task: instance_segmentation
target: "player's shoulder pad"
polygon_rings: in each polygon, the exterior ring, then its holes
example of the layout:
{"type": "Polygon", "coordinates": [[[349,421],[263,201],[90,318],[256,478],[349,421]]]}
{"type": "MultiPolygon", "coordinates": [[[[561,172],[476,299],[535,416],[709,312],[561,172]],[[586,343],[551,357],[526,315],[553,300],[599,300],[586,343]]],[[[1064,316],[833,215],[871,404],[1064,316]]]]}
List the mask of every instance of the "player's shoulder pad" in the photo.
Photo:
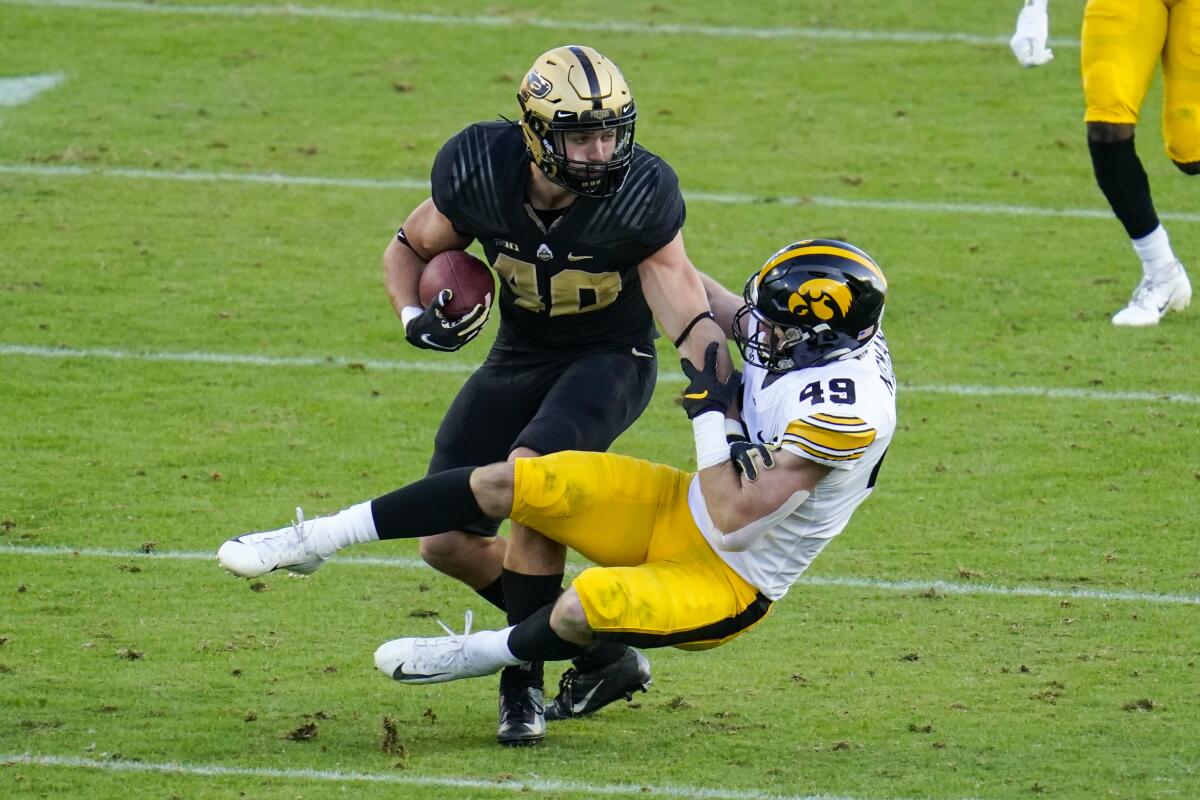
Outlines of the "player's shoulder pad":
{"type": "Polygon", "coordinates": [[[520,188],[517,183],[526,164],[524,145],[519,129],[511,123],[498,121],[470,125],[449,139],[440,150],[435,159],[431,176],[432,197],[437,208],[463,232],[470,232],[478,228],[503,229],[505,225],[503,210],[507,196],[520,188]]]}
{"type": "Polygon", "coordinates": [[[800,455],[815,461],[835,467],[848,467],[861,458],[871,444],[875,442],[879,432],[870,422],[850,412],[842,411],[838,413],[815,411],[791,421],[784,432],[780,444],[794,447],[800,455]]]}
{"type": "Polygon", "coordinates": [[[620,191],[602,202],[585,230],[586,234],[615,240],[630,239],[641,240],[652,249],[657,249],[671,240],[683,224],[686,212],[676,173],[667,162],[639,145],[635,145],[629,173],[620,191]]]}
{"type": "Polygon", "coordinates": [[[852,361],[837,362],[796,373],[797,385],[802,390],[791,400],[790,419],[779,444],[791,447],[802,456],[836,468],[850,468],[878,439],[890,437],[895,416],[887,410],[889,399],[877,395],[880,389],[868,373],[855,369],[852,361]]]}

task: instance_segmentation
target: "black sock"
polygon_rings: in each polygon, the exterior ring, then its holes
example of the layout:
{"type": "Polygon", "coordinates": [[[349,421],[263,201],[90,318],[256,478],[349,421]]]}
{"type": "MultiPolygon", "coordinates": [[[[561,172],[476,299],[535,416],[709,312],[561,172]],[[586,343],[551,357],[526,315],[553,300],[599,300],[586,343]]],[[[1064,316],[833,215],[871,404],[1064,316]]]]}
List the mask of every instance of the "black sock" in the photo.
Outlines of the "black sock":
{"type": "Polygon", "coordinates": [[[416,538],[461,529],[465,526],[488,519],[478,505],[468,481],[475,467],[461,467],[434,474],[371,501],[371,509],[379,539],[416,538]]]}
{"type": "Polygon", "coordinates": [[[1089,138],[1088,144],[1096,180],[1116,216],[1123,225],[1131,239],[1140,239],[1155,230],[1160,223],[1154,207],[1147,176],[1136,152],[1133,138],[1114,142],[1097,142],[1089,138]]]}
{"type": "Polygon", "coordinates": [[[550,626],[550,618],[553,607],[552,603],[538,610],[514,628],[509,637],[508,646],[513,655],[524,660],[539,663],[546,660],[556,661],[574,658],[584,651],[584,646],[567,641],[558,636],[550,626]]]}
{"type": "Polygon", "coordinates": [[[493,582],[482,588],[475,590],[478,594],[491,604],[503,611],[506,611],[506,605],[503,587],[503,578],[501,574],[493,582]]]}
{"type": "Polygon", "coordinates": [[[624,644],[618,642],[594,640],[591,644],[587,645],[583,652],[573,659],[574,666],[581,672],[594,670],[610,665],[620,659],[629,648],[624,644]]]}
{"type": "MultiPolygon", "coordinates": [[[[504,569],[501,574],[507,619],[510,625],[517,625],[544,607],[552,606],[561,591],[563,574],[547,575],[529,575],[504,569]]],[[[525,667],[507,667],[501,679],[504,686],[516,683],[527,685],[541,685],[543,681],[543,665],[541,660],[535,660],[525,667]]],[[[549,617],[547,612],[545,627],[549,632],[549,617]]]]}
{"type": "Polygon", "coordinates": [[[554,603],[561,592],[563,573],[551,575],[528,575],[504,568],[501,573],[508,625],[518,624],[545,606],[554,603]]]}

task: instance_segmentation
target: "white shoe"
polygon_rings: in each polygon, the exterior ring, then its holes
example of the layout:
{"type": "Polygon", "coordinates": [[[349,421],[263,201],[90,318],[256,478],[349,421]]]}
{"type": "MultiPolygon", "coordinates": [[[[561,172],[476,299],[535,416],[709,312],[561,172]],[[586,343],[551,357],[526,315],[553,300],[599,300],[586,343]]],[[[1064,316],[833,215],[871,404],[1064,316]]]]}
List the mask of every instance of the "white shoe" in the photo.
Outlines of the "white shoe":
{"type": "Polygon", "coordinates": [[[1189,305],[1192,294],[1191,286],[1182,264],[1176,260],[1168,278],[1158,281],[1153,281],[1148,277],[1144,277],[1135,290],[1128,305],[1112,316],[1112,324],[1119,326],[1152,326],[1157,324],[1167,311],[1181,311],[1189,305]]]}
{"type": "Polygon", "coordinates": [[[336,549],[320,548],[326,551],[322,554],[313,539],[312,528],[316,520],[305,522],[301,508],[296,508],[296,519],[290,526],[273,531],[245,534],[226,541],[218,551],[217,555],[220,565],[238,577],[253,578],[278,569],[286,569],[292,572],[306,575],[315,572],[336,549]]]}
{"type": "Polygon", "coordinates": [[[416,638],[400,638],[385,643],[376,650],[374,657],[377,668],[395,680],[407,684],[425,684],[445,682],[495,673],[505,665],[481,657],[480,648],[471,646],[473,638],[489,635],[490,631],[471,634],[472,612],[467,610],[465,617],[465,632],[457,635],[439,619],[438,623],[449,635],[442,637],[416,638]]]}

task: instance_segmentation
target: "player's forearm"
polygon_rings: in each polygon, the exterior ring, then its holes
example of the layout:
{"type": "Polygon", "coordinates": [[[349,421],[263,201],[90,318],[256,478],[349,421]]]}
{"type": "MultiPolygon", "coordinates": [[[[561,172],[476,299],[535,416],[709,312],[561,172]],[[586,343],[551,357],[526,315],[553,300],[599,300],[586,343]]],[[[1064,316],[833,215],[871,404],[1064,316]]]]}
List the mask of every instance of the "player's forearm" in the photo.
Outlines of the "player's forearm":
{"type": "Polygon", "coordinates": [[[411,248],[393,240],[383,255],[383,267],[385,288],[396,315],[400,317],[404,308],[409,307],[420,306],[418,290],[420,273],[426,264],[411,248]]]}
{"type": "Polygon", "coordinates": [[[715,321],[711,319],[703,319],[696,324],[682,341],[678,341],[677,348],[680,356],[689,360],[694,363],[702,363],[707,345],[717,341],[720,345],[717,356],[717,366],[718,374],[723,378],[729,375],[734,368],[725,343],[727,337],[715,321]]]}
{"type": "Polygon", "coordinates": [[[757,513],[750,502],[749,485],[735,467],[730,457],[730,451],[726,436],[725,416],[715,410],[696,416],[692,421],[696,451],[697,467],[701,490],[712,521],[719,531],[728,532],[740,528],[757,513]]]}
{"type": "Polygon", "coordinates": [[[701,491],[714,526],[722,533],[727,533],[737,530],[753,519],[753,512],[747,513],[747,488],[744,484],[744,480],[734,467],[732,461],[726,461],[721,464],[703,469],[698,473],[701,491]]]}
{"type": "Polygon", "coordinates": [[[733,319],[742,304],[741,298],[726,288],[705,272],[699,273],[710,308],[717,323],[726,337],[731,338],[733,319]]]}

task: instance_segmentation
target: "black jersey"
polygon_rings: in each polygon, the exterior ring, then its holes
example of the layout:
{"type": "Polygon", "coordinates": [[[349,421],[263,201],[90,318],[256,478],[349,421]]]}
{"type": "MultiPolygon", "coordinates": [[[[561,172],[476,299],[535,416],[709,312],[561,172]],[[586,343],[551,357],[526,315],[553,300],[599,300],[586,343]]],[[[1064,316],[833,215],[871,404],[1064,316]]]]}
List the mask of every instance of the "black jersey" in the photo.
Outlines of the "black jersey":
{"type": "Polygon", "coordinates": [[[642,345],[656,336],[651,314],[643,294],[636,266],[672,240],[684,223],[685,207],[674,171],[665,161],[637,145],[627,180],[621,190],[608,198],[577,197],[564,214],[547,226],[527,204],[526,190],[531,164],[519,128],[510,122],[473,124],[449,140],[438,153],[432,171],[432,198],[439,211],[450,220],[456,231],[478,241],[499,278],[500,345],[529,350],[565,351],[593,345],[642,345]]]}

